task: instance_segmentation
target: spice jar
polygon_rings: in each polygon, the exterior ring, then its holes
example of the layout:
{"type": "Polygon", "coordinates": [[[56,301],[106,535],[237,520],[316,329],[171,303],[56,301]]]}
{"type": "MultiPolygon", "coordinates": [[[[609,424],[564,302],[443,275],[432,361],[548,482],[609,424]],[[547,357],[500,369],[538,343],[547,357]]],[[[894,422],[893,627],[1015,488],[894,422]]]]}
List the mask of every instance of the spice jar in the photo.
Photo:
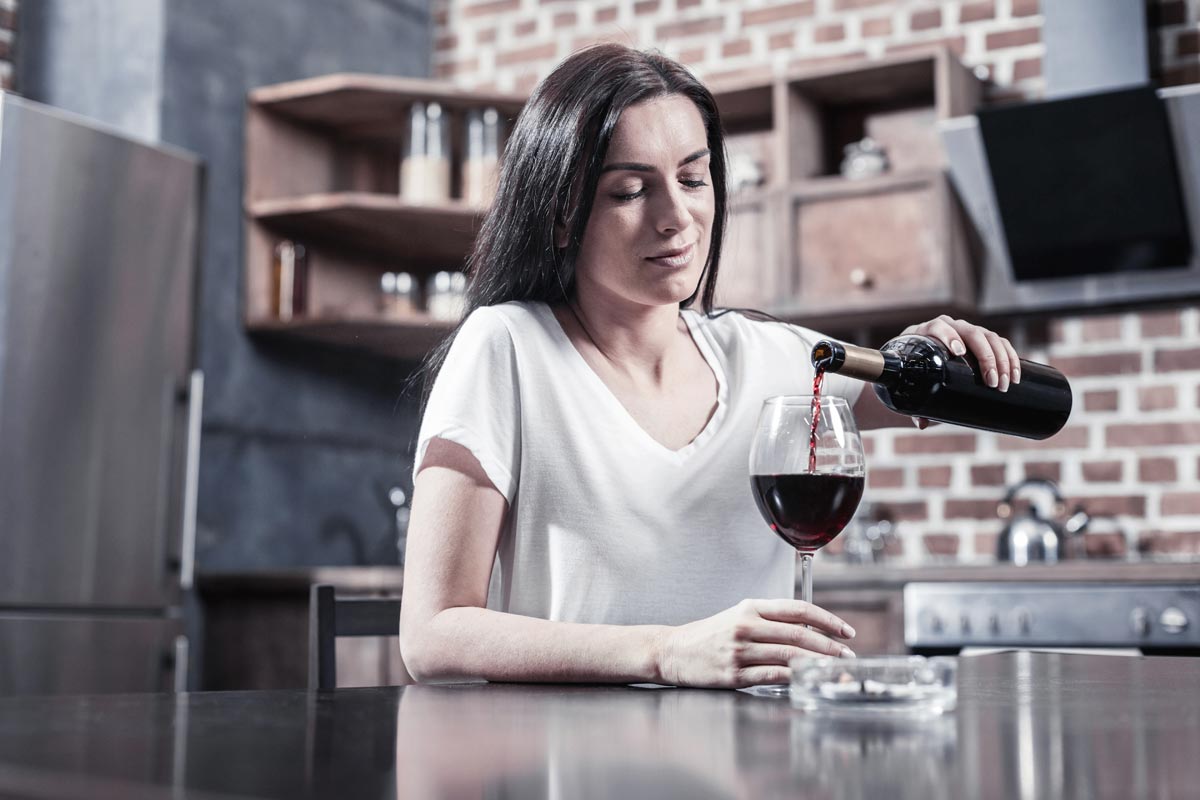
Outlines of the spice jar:
{"type": "Polygon", "coordinates": [[[449,139],[449,121],[440,104],[432,103],[414,103],[410,108],[408,142],[401,162],[400,175],[400,190],[402,198],[415,202],[440,202],[449,199],[451,169],[449,139]]]}
{"type": "Polygon", "coordinates": [[[390,318],[399,318],[410,317],[417,311],[416,292],[416,284],[412,277],[409,273],[401,272],[397,273],[385,272],[381,278],[381,287],[380,308],[384,316],[390,318]]]}
{"type": "Polygon", "coordinates": [[[273,256],[271,305],[273,315],[281,321],[290,321],[293,317],[303,315],[307,310],[307,293],[308,273],[307,252],[304,246],[288,240],[283,240],[276,245],[273,256]]]}
{"type": "Polygon", "coordinates": [[[463,199],[471,205],[482,206],[489,205],[494,196],[498,173],[499,131],[500,119],[496,108],[470,110],[467,115],[465,130],[466,141],[464,149],[466,157],[463,173],[463,199]]]}

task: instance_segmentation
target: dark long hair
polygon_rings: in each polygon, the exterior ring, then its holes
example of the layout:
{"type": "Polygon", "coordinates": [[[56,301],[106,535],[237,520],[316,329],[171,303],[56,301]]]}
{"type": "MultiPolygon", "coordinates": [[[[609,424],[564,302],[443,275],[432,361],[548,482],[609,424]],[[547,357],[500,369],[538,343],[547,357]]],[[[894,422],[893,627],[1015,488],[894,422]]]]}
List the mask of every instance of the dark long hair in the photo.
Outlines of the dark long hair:
{"type": "MultiPolygon", "coordinates": [[[[680,304],[684,308],[698,301],[703,312],[711,314],[726,219],[726,168],[723,132],[715,100],[706,87],[681,64],[657,52],[642,52],[618,44],[601,44],[573,53],[539,84],[519,115],[506,147],[495,197],[467,262],[468,282],[464,318],[478,307],[513,301],[542,301],[552,305],[568,301],[574,293],[576,263],[610,141],[622,111],[637,103],[669,95],[684,95],[697,106],[706,128],[715,205],[707,262],[696,290],[680,304]],[[567,232],[566,247],[556,247],[556,224],[567,232]]],[[[453,333],[431,352],[416,377],[423,378],[425,400],[453,340],[453,333]]]]}

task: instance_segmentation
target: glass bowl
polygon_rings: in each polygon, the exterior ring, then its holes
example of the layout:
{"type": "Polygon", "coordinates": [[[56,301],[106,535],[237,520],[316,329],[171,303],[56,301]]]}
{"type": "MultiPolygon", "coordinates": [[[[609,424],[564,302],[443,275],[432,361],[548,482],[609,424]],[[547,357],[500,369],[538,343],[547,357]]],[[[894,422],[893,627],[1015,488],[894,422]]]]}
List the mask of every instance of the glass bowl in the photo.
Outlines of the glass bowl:
{"type": "Polygon", "coordinates": [[[955,707],[957,695],[957,659],[950,657],[905,656],[863,657],[862,658],[800,657],[790,661],[791,674],[790,695],[793,706],[806,711],[826,711],[839,714],[870,715],[940,714],[955,707]]]}

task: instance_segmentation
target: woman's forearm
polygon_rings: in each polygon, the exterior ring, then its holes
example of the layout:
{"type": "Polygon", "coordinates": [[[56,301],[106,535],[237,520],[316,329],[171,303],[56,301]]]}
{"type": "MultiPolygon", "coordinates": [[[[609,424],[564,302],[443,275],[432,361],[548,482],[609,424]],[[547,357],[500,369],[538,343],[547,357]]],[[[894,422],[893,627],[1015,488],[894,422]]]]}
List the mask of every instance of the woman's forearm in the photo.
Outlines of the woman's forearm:
{"type": "Polygon", "coordinates": [[[556,622],[475,607],[452,607],[440,611],[413,632],[402,632],[401,649],[407,670],[419,681],[482,679],[499,682],[510,681],[646,683],[662,682],[660,659],[662,642],[669,627],[652,625],[630,626],[556,622]]]}

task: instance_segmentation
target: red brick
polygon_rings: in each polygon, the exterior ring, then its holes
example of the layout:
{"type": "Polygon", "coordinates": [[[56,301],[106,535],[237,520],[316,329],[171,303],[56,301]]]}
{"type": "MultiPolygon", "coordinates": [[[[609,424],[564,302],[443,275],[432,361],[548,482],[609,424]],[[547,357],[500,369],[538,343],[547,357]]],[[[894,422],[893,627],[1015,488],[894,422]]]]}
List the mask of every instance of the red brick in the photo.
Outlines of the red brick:
{"type": "Polygon", "coordinates": [[[814,30],[814,43],[826,43],[844,40],[846,34],[844,25],[840,23],[821,25],[814,30]]]}
{"type": "Polygon", "coordinates": [[[1035,27],[1004,31],[988,34],[985,40],[986,49],[991,50],[1035,44],[1040,42],[1040,28],[1035,27]]]}
{"type": "Polygon", "coordinates": [[[16,30],[16,13],[11,9],[0,9],[0,28],[7,30],[16,30]]]}
{"type": "Polygon", "coordinates": [[[874,455],[876,451],[876,446],[875,437],[868,433],[862,437],[863,441],[864,454],[868,456],[874,455]]]}
{"type": "Polygon", "coordinates": [[[1177,481],[1177,467],[1174,458],[1144,458],[1139,460],[1138,471],[1138,480],[1145,483],[1168,483],[1177,481]]]}
{"type": "Polygon", "coordinates": [[[814,16],[814,3],[810,0],[804,0],[800,2],[791,2],[780,5],[765,8],[742,11],[742,26],[749,26],[814,16]]]}
{"type": "Polygon", "coordinates": [[[1056,344],[1061,344],[1067,342],[1067,320],[1055,319],[1050,321],[1049,330],[1049,334],[1050,342],[1056,344]]]}
{"type": "Polygon", "coordinates": [[[1024,476],[1026,480],[1033,479],[1040,479],[1058,482],[1061,480],[1061,464],[1057,462],[1043,461],[1037,462],[1029,462],[1024,465],[1024,476]]]}
{"type": "Polygon", "coordinates": [[[497,38],[498,32],[496,28],[491,28],[487,29],[483,29],[476,32],[475,40],[477,44],[490,44],[495,42],[497,38]]]}
{"type": "Polygon", "coordinates": [[[1177,389],[1173,386],[1140,387],[1138,393],[1139,401],[1138,406],[1140,411],[1149,411],[1169,409],[1174,409],[1177,405],[1177,389]]]}
{"type": "Polygon", "coordinates": [[[1081,496],[1068,498],[1067,507],[1072,508],[1081,504],[1089,514],[1105,516],[1128,516],[1141,517],[1145,515],[1146,503],[1146,497],[1131,495],[1121,496],[1103,495],[1086,497],[1081,496]]]}
{"type": "Polygon", "coordinates": [[[856,9],[865,7],[881,5],[893,3],[895,0],[836,0],[835,8],[840,11],[841,10],[856,9]]]}
{"type": "Polygon", "coordinates": [[[514,25],[513,30],[514,35],[518,37],[525,37],[535,32],[537,28],[537,20],[532,19],[518,22],[514,25]]]}
{"type": "Polygon", "coordinates": [[[921,454],[967,453],[975,452],[976,447],[976,436],[972,434],[937,434],[927,433],[923,434],[902,435],[896,436],[893,443],[894,452],[898,455],[921,454]]]}
{"type": "Polygon", "coordinates": [[[536,72],[527,72],[515,78],[514,87],[516,92],[526,94],[530,93],[540,80],[540,75],[536,72]]]}
{"type": "Polygon", "coordinates": [[[1014,62],[1013,75],[1013,81],[1019,81],[1041,77],[1042,73],[1042,62],[1040,58],[1032,58],[1030,59],[1021,59],[1014,62]]]}
{"type": "Polygon", "coordinates": [[[725,24],[721,18],[711,17],[702,19],[678,22],[661,25],[656,28],[656,35],[658,39],[688,36],[692,36],[720,32],[725,24]]]}
{"type": "Polygon", "coordinates": [[[974,548],[976,553],[983,555],[996,554],[997,550],[998,534],[994,533],[977,533],[974,537],[974,548]]]}
{"type": "Polygon", "coordinates": [[[891,34],[893,30],[893,23],[891,17],[880,17],[862,21],[862,37],[869,38],[887,36],[891,34]]]}
{"type": "Polygon", "coordinates": [[[1040,5],[1039,0],[1013,0],[1012,5],[1012,17],[1020,17],[1036,15],[1040,13],[1040,5]]]}
{"type": "Polygon", "coordinates": [[[745,38],[728,42],[722,45],[722,57],[732,57],[750,54],[752,48],[752,44],[750,40],[745,38]]]}
{"type": "Polygon", "coordinates": [[[1140,315],[1141,335],[1145,337],[1176,337],[1181,335],[1182,331],[1181,313],[1177,310],[1168,310],[1170,311],[1145,312],[1140,315]]]}
{"type": "Polygon", "coordinates": [[[678,60],[685,64],[696,64],[705,60],[706,56],[706,50],[703,46],[680,51],[678,60]]]}
{"type": "Polygon", "coordinates": [[[974,486],[1003,486],[1005,483],[1006,469],[1004,464],[987,464],[985,465],[974,465],[970,467],[971,481],[974,486]]]}
{"type": "Polygon", "coordinates": [[[639,0],[634,5],[634,11],[635,15],[643,15],[655,13],[660,9],[660,0],[639,0]]]}
{"type": "Polygon", "coordinates": [[[993,520],[997,518],[997,511],[998,501],[993,499],[946,499],[943,516],[947,519],[972,519],[993,520]]]}
{"type": "Polygon", "coordinates": [[[1195,554],[1200,553],[1200,531],[1154,531],[1141,534],[1138,539],[1137,548],[1140,553],[1147,554],[1159,553],[1168,554],[1195,554]]]}
{"type": "Polygon", "coordinates": [[[1180,56],[1186,56],[1200,54],[1200,31],[1187,31],[1179,35],[1177,39],[1177,54],[1180,56]]]}
{"type": "Polygon", "coordinates": [[[1163,86],[1174,86],[1200,83],[1200,63],[1190,62],[1164,69],[1161,75],[1161,82],[1163,86]]]}
{"type": "Polygon", "coordinates": [[[520,6],[520,0],[485,0],[485,2],[478,3],[464,7],[461,12],[464,18],[471,18],[518,10],[520,6]]]}
{"type": "Polygon", "coordinates": [[[1145,447],[1169,445],[1191,445],[1200,444],[1200,422],[1158,422],[1156,423],[1134,423],[1109,425],[1106,430],[1106,447],[1145,447]]]}
{"type": "Polygon", "coordinates": [[[952,476],[952,468],[949,466],[937,466],[935,467],[923,467],[918,470],[918,486],[925,488],[942,488],[947,487],[951,484],[952,476]]]}
{"type": "Polygon", "coordinates": [[[1069,377],[1085,377],[1137,373],[1141,368],[1141,352],[1115,352],[1103,354],[1059,358],[1054,360],[1054,365],[1069,377]]]}
{"type": "Polygon", "coordinates": [[[455,61],[438,64],[436,70],[436,76],[440,79],[447,79],[459,75],[478,71],[480,66],[478,57],[472,57],[455,61]]]}
{"type": "Polygon", "coordinates": [[[1033,440],[1010,436],[1002,436],[997,439],[998,447],[1001,451],[1013,451],[1075,449],[1085,448],[1088,443],[1088,432],[1086,428],[1079,426],[1068,426],[1055,435],[1043,440],[1033,440]]]}
{"type": "Polygon", "coordinates": [[[435,49],[439,51],[453,50],[458,47],[459,41],[457,34],[451,34],[437,37],[435,41],[435,49]]]}
{"type": "Polygon", "coordinates": [[[1084,392],[1084,410],[1088,412],[1107,411],[1116,411],[1119,407],[1119,393],[1114,390],[1099,390],[1084,392]]]}
{"type": "Polygon", "coordinates": [[[1163,515],[1195,515],[1200,514],[1200,492],[1177,492],[1173,493],[1166,493],[1162,496],[1161,509],[1163,515]]]}
{"type": "Polygon", "coordinates": [[[703,0],[677,0],[676,4],[677,10],[683,10],[692,7],[699,6],[703,0]]]}
{"type": "Polygon", "coordinates": [[[598,23],[604,23],[611,22],[617,19],[618,15],[618,9],[615,5],[603,8],[597,9],[595,13],[595,21],[598,23]]]}
{"type": "Polygon", "coordinates": [[[709,73],[705,77],[707,83],[713,84],[738,81],[744,82],[759,81],[767,82],[772,76],[771,66],[764,64],[754,64],[756,65],[709,73]]]}
{"type": "Polygon", "coordinates": [[[449,17],[448,12],[444,7],[432,13],[432,20],[436,28],[444,28],[447,26],[449,17]]]}
{"type": "Polygon", "coordinates": [[[768,50],[773,51],[783,49],[792,49],[795,45],[795,35],[793,31],[784,32],[771,34],[768,39],[768,50]]]}
{"type": "Polygon", "coordinates": [[[913,31],[921,31],[939,28],[942,24],[942,14],[940,8],[915,11],[911,16],[910,21],[910,29],[913,31]]]}
{"type": "Polygon", "coordinates": [[[497,66],[507,66],[532,61],[553,58],[557,52],[557,46],[553,41],[542,44],[499,53],[496,55],[495,62],[497,66]]]}
{"type": "Polygon", "coordinates": [[[965,50],[966,42],[964,35],[949,37],[943,37],[912,43],[893,45],[888,46],[886,52],[890,54],[902,54],[917,51],[926,51],[938,47],[944,47],[961,57],[965,50]]]}
{"type": "Polygon", "coordinates": [[[1084,341],[1089,343],[1121,339],[1122,329],[1122,317],[1115,315],[1100,316],[1086,317],[1081,320],[1081,336],[1084,341]]]}
{"type": "Polygon", "coordinates": [[[555,30],[577,24],[577,14],[573,11],[561,12],[554,15],[552,23],[555,30]]]}
{"type": "Polygon", "coordinates": [[[1160,0],[1160,2],[1149,2],[1146,9],[1147,13],[1147,26],[1152,29],[1175,25],[1181,25],[1187,22],[1187,8],[1185,0],[1160,0]]]}
{"type": "Polygon", "coordinates": [[[868,485],[873,489],[903,488],[905,481],[905,470],[902,468],[872,468],[868,470],[868,485]]]}
{"type": "Polygon", "coordinates": [[[1126,556],[1127,546],[1125,536],[1119,532],[1114,531],[1102,533],[1085,533],[1083,539],[1084,550],[1088,558],[1120,558],[1126,556]]]}
{"type": "Polygon", "coordinates": [[[928,518],[926,501],[915,501],[913,502],[884,502],[875,504],[875,513],[878,519],[888,519],[895,522],[904,521],[923,521],[928,518]]]}
{"type": "Polygon", "coordinates": [[[1121,461],[1103,461],[1101,462],[1084,462],[1081,466],[1083,478],[1088,482],[1118,482],[1122,479],[1123,467],[1121,461]]]}
{"type": "Polygon", "coordinates": [[[1178,350],[1168,350],[1160,349],[1155,351],[1154,358],[1154,367],[1156,371],[1169,371],[1200,370],[1200,348],[1178,350]]]}
{"type": "Polygon", "coordinates": [[[986,0],[983,2],[977,2],[964,4],[961,9],[959,19],[960,23],[968,23],[992,19],[995,17],[995,4],[994,0],[986,0]]]}
{"type": "Polygon", "coordinates": [[[954,556],[958,554],[960,540],[958,535],[953,534],[926,534],[922,538],[925,549],[928,554],[938,556],[954,556]]]}

